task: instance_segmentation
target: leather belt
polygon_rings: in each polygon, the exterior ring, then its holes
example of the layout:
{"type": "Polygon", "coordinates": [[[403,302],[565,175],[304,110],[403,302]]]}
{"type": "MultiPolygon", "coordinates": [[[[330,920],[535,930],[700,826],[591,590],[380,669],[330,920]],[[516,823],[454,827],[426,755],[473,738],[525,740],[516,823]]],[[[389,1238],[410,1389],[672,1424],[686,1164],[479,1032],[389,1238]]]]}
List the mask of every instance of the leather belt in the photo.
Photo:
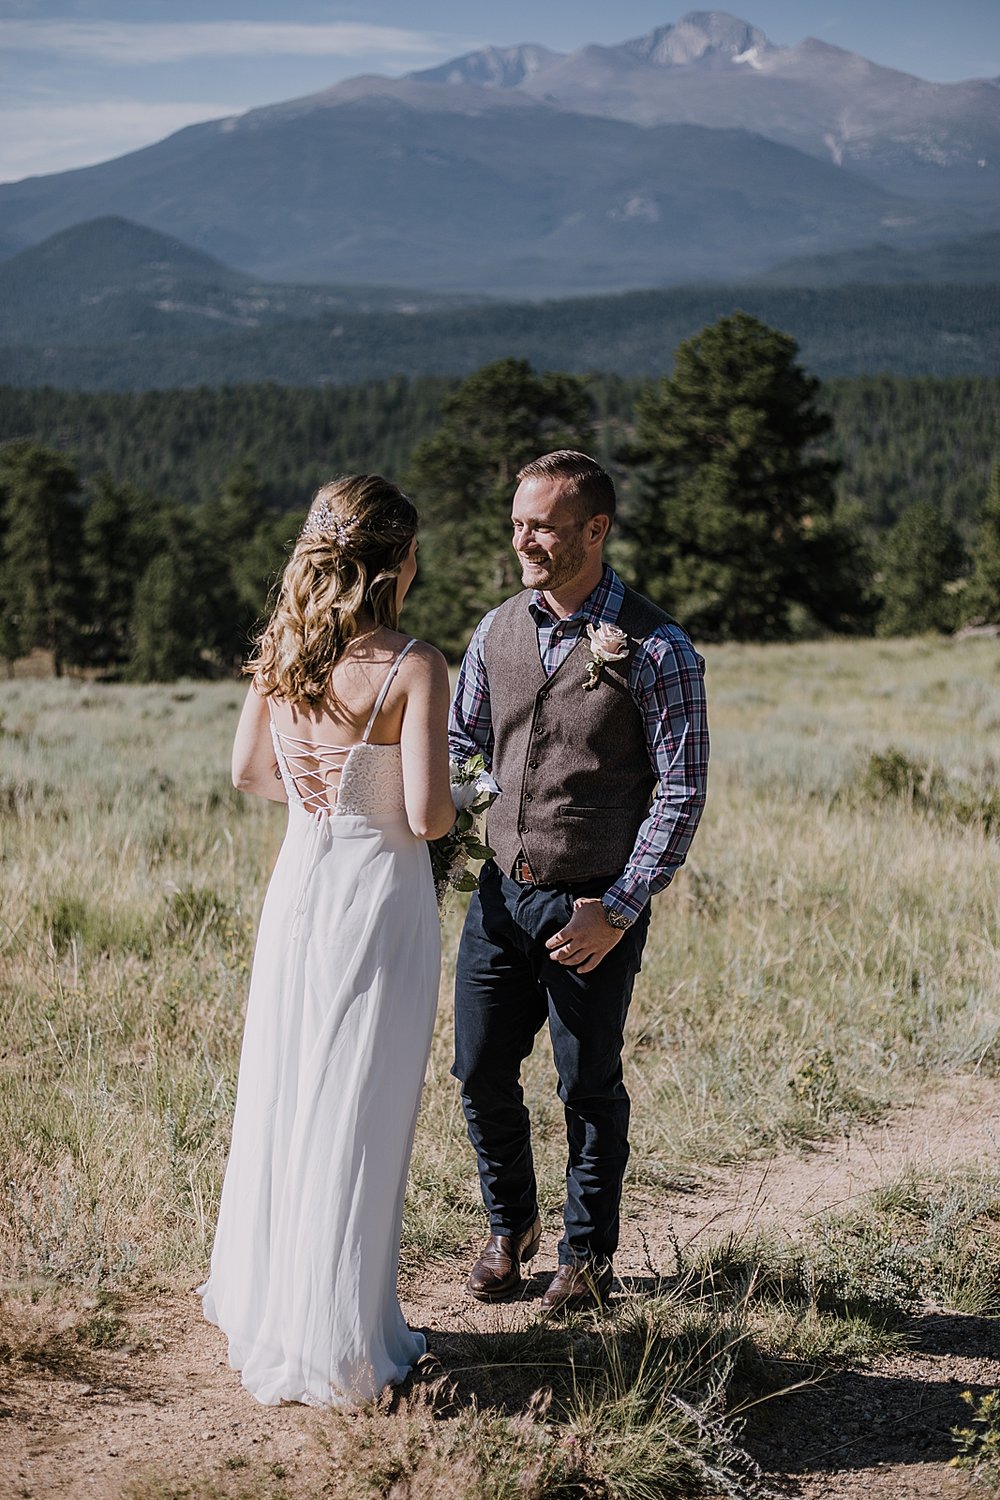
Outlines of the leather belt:
{"type": "MultiPolygon", "coordinates": [[[[572,882],[562,881],[554,881],[549,884],[564,890],[571,891],[582,888],[598,886],[609,887],[619,876],[612,872],[605,875],[592,876],[585,880],[572,882]]],[[[509,877],[520,885],[539,885],[523,852],[519,850],[509,877]]]]}

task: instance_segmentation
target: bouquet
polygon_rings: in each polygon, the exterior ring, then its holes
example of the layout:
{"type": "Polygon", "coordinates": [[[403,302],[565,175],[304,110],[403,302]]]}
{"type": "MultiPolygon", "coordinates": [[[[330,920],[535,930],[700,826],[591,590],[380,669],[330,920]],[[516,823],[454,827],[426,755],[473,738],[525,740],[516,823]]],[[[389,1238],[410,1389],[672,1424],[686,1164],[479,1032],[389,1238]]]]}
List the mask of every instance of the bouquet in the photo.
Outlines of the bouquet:
{"type": "Polygon", "coordinates": [[[493,851],[479,839],[477,821],[480,815],[487,810],[499,789],[492,777],[486,770],[483,755],[477,754],[463,762],[452,760],[451,765],[451,790],[458,817],[449,833],[429,844],[432,869],[439,909],[443,912],[451,890],[472,891],[478,887],[477,878],[466,868],[470,860],[482,860],[492,857],[493,851]]]}

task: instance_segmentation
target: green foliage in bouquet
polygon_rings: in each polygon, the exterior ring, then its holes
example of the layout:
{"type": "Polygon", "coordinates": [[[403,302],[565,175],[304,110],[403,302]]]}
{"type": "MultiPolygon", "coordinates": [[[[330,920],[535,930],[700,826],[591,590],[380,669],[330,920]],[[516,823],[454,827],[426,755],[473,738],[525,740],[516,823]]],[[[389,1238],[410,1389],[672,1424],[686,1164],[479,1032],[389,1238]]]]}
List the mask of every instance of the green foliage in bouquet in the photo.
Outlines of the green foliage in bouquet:
{"type": "Polygon", "coordinates": [[[431,862],[439,908],[443,910],[447,897],[452,890],[471,892],[478,888],[477,878],[467,867],[471,860],[481,861],[492,857],[493,852],[478,836],[478,819],[488,809],[494,793],[488,780],[483,755],[477,754],[463,762],[451,761],[451,785],[457,813],[456,820],[448,834],[429,843],[431,862]]]}

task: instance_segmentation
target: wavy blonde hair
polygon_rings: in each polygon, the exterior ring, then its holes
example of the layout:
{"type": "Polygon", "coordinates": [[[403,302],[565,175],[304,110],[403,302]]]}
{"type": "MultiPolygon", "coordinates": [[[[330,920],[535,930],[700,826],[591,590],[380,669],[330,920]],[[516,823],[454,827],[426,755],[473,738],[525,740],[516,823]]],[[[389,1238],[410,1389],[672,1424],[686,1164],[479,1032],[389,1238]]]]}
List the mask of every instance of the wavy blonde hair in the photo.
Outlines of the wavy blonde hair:
{"type": "Polygon", "coordinates": [[[397,486],[377,475],[356,475],[336,478],[318,490],[282,578],[278,600],[244,671],[255,674],[261,693],[315,708],[330,697],[330,677],[334,666],[358,631],[361,612],[371,616],[376,627],[398,627],[397,578],[417,529],[417,510],[397,486]]]}

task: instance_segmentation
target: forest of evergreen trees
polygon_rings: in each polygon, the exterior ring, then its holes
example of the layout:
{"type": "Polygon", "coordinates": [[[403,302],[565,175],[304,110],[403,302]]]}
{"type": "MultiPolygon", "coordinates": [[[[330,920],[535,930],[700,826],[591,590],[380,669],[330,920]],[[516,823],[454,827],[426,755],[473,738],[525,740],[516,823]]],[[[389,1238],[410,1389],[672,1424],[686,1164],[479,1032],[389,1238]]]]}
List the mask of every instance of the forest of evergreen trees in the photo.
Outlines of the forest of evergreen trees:
{"type": "Polygon", "coordinates": [[[350,387],[300,390],[266,385],[128,395],[0,389],[0,653],[8,662],[38,648],[51,652],[56,669],[78,668],[145,681],[236,671],[314,488],[339,471],[381,471],[407,485],[423,515],[421,574],[406,623],[456,657],[480,613],[515,586],[507,523],[512,474],[520,463],[555,445],[583,446],[609,465],[619,486],[621,513],[612,559],[623,575],[683,619],[700,639],[775,639],[837,631],[898,633],[955,627],[972,618],[1000,619],[999,379],[873,378],[817,382],[799,366],[795,341],[744,314],[720,320],[679,346],[673,374],[655,382],[536,373],[524,360],[502,360],[461,381],[399,378],[350,387]]]}
{"type": "MultiPolygon", "coordinates": [[[[295,511],[330,474],[371,469],[397,478],[406,471],[414,447],[438,428],[443,401],[462,384],[458,379],[401,377],[351,386],[297,389],[267,384],[120,394],[0,387],[0,445],[19,439],[55,449],[70,458],[85,483],[104,470],[118,482],[193,505],[213,499],[241,465],[252,465],[262,500],[269,509],[295,511]]],[[[1000,377],[910,378],[883,375],[824,381],[818,401],[834,420],[826,447],[843,466],[836,480],[839,499],[858,503],[876,527],[885,527],[916,500],[928,500],[968,539],[980,507],[991,464],[1000,449],[1000,377]]],[[[611,463],[629,432],[637,399],[653,382],[598,375],[583,378],[595,412],[595,445],[602,460],[611,463]]]]}

